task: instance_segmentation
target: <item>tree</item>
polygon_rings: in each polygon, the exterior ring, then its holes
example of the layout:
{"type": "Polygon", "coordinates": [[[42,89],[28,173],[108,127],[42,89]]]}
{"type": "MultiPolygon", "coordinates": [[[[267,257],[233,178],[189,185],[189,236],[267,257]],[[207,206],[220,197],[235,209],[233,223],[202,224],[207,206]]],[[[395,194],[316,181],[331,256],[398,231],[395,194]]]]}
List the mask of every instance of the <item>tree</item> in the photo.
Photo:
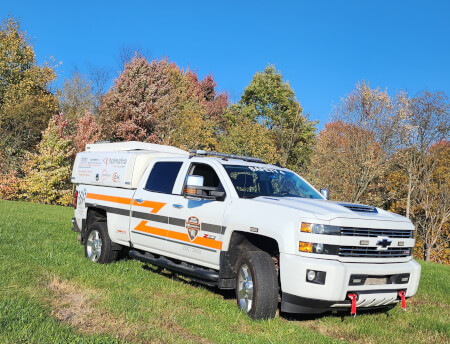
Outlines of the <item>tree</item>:
{"type": "Polygon", "coordinates": [[[310,168],[310,174],[322,176],[320,180],[321,184],[336,185],[343,182],[338,179],[343,177],[339,174],[346,173],[345,184],[348,190],[344,191],[342,186],[338,191],[338,195],[354,202],[360,202],[364,200],[380,205],[382,200],[375,192],[377,185],[376,181],[382,177],[386,171],[389,159],[399,146],[399,140],[398,131],[405,112],[405,95],[401,93],[395,98],[390,97],[387,92],[379,89],[371,89],[367,83],[363,82],[357,84],[354,90],[336,107],[332,116],[334,124],[326,127],[324,133],[319,135],[318,149],[315,153],[310,168]],[[327,170],[330,174],[326,175],[327,170]]]}
{"type": "Polygon", "coordinates": [[[56,76],[53,68],[48,65],[37,66],[33,49],[28,40],[26,33],[20,29],[20,22],[11,17],[2,21],[0,33],[0,148],[11,164],[16,169],[25,151],[33,148],[39,141],[41,137],[41,131],[46,128],[50,117],[57,112],[58,106],[56,97],[50,92],[50,85],[56,76]]]}
{"type": "Polygon", "coordinates": [[[268,163],[275,163],[282,160],[277,151],[273,134],[268,128],[261,124],[250,119],[249,117],[241,115],[242,110],[239,105],[233,104],[226,112],[224,116],[226,120],[223,133],[219,137],[218,147],[220,151],[232,154],[257,157],[261,158],[268,163]]]}
{"type": "Polygon", "coordinates": [[[92,86],[92,90],[94,98],[94,113],[98,113],[102,98],[105,93],[106,87],[111,77],[111,69],[104,67],[99,67],[91,66],[89,70],[89,78],[92,86]]]}
{"type": "Polygon", "coordinates": [[[96,118],[87,110],[84,115],[78,118],[78,121],[76,125],[76,133],[71,135],[71,139],[73,143],[74,147],[74,154],[85,150],[86,144],[90,143],[94,143],[95,141],[99,141],[103,140],[102,128],[97,122],[96,118]]]}
{"type": "Polygon", "coordinates": [[[69,205],[72,200],[72,186],[70,180],[74,155],[73,148],[73,144],[70,137],[66,131],[68,121],[64,119],[62,114],[53,116],[50,121],[48,127],[43,134],[43,137],[37,148],[37,153],[28,153],[24,163],[23,170],[25,174],[20,186],[24,199],[34,202],[50,204],[69,205]]]}
{"type": "Polygon", "coordinates": [[[276,147],[281,159],[280,163],[298,171],[305,165],[312,151],[312,146],[315,135],[315,123],[308,120],[302,115],[302,109],[295,96],[294,92],[288,83],[283,81],[283,75],[272,65],[268,65],[263,72],[258,72],[254,75],[250,84],[245,90],[238,104],[240,115],[247,117],[256,123],[262,124],[272,133],[276,147]]]}
{"type": "Polygon", "coordinates": [[[414,217],[415,222],[418,228],[418,237],[423,243],[423,256],[424,260],[442,261],[450,262],[445,250],[449,248],[450,212],[450,141],[444,141],[434,145],[430,148],[426,163],[428,165],[424,170],[418,190],[418,210],[414,217]]]}
{"type": "Polygon", "coordinates": [[[445,161],[448,165],[448,144],[446,140],[449,134],[450,122],[448,97],[442,92],[430,92],[426,91],[405,102],[404,113],[398,131],[401,139],[399,149],[391,159],[391,165],[386,187],[388,192],[390,209],[402,213],[416,223],[418,244],[424,246],[417,248],[421,256],[426,260],[442,259],[439,252],[443,252],[443,247],[448,244],[448,233],[445,241],[446,226],[444,222],[442,228],[438,224],[441,219],[446,219],[445,210],[448,205],[448,194],[445,183],[440,182],[436,185],[439,176],[446,176],[444,168],[439,168],[445,161]]]}
{"type": "Polygon", "coordinates": [[[126,64],[124,70],[115,81],[113,88],[104,96],[99,115],[99,122],[105,129],[105,137],[115,140],[134,140],[152,142],[173,145],[184,148],[214,148],[216,142],[214,135],[218,128],[219,119],[228,104],[226,94],[216,94],[214,81],[210,75],[203,81],[198,80],[197,74],[188,70],[184,71],[174,64],[164,60],[154,60],[150,62],[144,57],[136,55],[130,62],[126,64]]]}
{"type": "Polygon", "coordinates": [[[130,62],[126,63],[123,71],[114,82],[114,86],[107,92],[100,107],[99,116],[100,123],[105,129],[105,136],[115,141],[126,140],[124,141],[134,140],[152,142],[158,142],[158,138],[154,133],[154,129],[159,112],[168,111],[167,105],[173,86],[170,82],[170,76],[167,72],[168,62],[165,60],[148,62],[146,58],[136,55],[130,62]]]}
{"type": "Polygon", "coordinates": [[[372,131],[341,121],[336,121],[325,124],[325,128],[319,133],[309,168],[308,177],[314,185],[332,190],[331,195],[333,199],[355,202],[365,202],[378,205],[381,201],[375,191],[377,174],[379,161],[383,159],[380,155],[384,155],[372,131]]]}
{"type": "Polygon", "coordinates": [[[415,97],[408,104],[401,125],[401,142],[402,154],[398,154],[397,164],[404,170],[407,176],[406,216],[410,218],[410,212],[417,189],[423,182],[423,176],[432,172],[426,170],[435,166],[428,163],[428,156],[432,145],[440,142],[448,137],[450,128],[450,105],[448,101],[448,97],[442,92],[438,92],[432,93],[427,91],[415,97]]]}
{"type": "Polygon", "coordinates": [[[59,101],[59,108],[64,114],[66,119],[74,124],[86,111],[93,111],[95,104],[95,97],[93,93],[92,82],[83,74],[76,70],[69,79],[66,79],[63,84],[62,89],[58,91],[59,101]]]}

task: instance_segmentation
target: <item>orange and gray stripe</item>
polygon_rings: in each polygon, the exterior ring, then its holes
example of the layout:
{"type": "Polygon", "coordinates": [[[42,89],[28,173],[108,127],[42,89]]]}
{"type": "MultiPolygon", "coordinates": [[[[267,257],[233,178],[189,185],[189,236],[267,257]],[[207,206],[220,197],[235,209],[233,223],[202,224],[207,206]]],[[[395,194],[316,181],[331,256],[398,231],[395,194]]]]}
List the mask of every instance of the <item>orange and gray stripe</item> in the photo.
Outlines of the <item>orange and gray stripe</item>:
{"type": "MultiPolygon", "coordinates": [[[[172,231],[151,226],[147,226],[148,221],[152,221],[176,226],[185,228],[185,220],[156,214],[166,203],[150,201],[145,201],[142,203],[138,203],[129,198],[95,194],[88,193],[86,196],[87,199],[97,200],[129,205],[135,205],[153,209],[150,213],[141,212],[124,209],[96,204],[96,205],[86,202],[86,207],[95,206],[104,209],[106,212],[126,216],[132,216],[143,220],[132,231],[135,233],[150,236],[156,238],[211,251],[221,250],[222,246],[222,242],[214,239],[206,238],[199,236],[192,241],[189,238],[187,233],[181,233],[176,231],[172,231]]],[[[202,223],[202,232],[206,232],[218,234],[223,234],[227,227],[206,223],[202,223]]]]}

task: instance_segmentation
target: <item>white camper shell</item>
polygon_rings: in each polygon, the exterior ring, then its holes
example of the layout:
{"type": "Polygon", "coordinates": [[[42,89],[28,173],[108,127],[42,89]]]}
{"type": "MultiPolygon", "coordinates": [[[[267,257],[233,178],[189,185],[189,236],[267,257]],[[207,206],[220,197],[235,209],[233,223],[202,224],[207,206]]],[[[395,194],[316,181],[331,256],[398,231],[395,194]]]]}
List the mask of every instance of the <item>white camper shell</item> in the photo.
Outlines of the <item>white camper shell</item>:
{"type": "Polygon", "coordinates": [[[73,184],[84,184],[132,189],[136,189],[144,171],[153,159],[159,157],[188,157],[188,152],[169,146],[131,141],[132,142],[106,143],[86,144],[86,151],[77,154],[75,161],[71,179],[73,184]]]}

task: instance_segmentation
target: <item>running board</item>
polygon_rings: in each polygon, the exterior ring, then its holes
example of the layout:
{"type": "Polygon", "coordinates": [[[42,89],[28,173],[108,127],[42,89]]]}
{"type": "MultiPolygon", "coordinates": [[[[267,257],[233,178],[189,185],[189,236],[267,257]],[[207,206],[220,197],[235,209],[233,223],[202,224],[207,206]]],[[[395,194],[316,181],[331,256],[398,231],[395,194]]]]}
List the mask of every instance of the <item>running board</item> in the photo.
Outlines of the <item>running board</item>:
{"type": "Polygon", "coordinates": [[[187,263],[176,263],[164,257],[160,257],[158,258],[153,255],[149,253],[142,253],[138,251],[134,250],[129,250],[129,256],[135,259],[154,265],[184,274],[188,275],[193,280],[197,282],[202,283],[209,285],[217,285],[219,280],[219,274],[217,271],[191,265],[184,265],[187,263]]]}

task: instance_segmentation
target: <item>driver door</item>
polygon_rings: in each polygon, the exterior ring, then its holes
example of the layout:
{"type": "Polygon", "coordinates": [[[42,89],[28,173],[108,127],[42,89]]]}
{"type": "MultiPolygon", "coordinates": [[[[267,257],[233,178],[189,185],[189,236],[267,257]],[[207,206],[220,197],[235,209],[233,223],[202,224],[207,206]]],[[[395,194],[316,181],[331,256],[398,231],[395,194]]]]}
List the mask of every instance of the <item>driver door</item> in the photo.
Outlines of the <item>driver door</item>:
{"type": "Polygon", "coordinates": [[[173,196],[175,201],[171,209],[170,221],[171,233],[173,238],[168,237],[167,244],[168,251],[177,253],[183,260],[190,261],[194,263],[200,261],[212,268],[218,268],[220,255],[224,233],[226,229],[223,225],[224,214],[228,206],[230,199],[223,187],[220,176],[215,168],[208,162],[191,162],[186,175],[193,175],[202,176],[204,180],[204,186],[215,187],[219,191],[225,191],[224,196],[216,200],[194,200],[185,198],[180,189],[179,196],[173,196]]]}

